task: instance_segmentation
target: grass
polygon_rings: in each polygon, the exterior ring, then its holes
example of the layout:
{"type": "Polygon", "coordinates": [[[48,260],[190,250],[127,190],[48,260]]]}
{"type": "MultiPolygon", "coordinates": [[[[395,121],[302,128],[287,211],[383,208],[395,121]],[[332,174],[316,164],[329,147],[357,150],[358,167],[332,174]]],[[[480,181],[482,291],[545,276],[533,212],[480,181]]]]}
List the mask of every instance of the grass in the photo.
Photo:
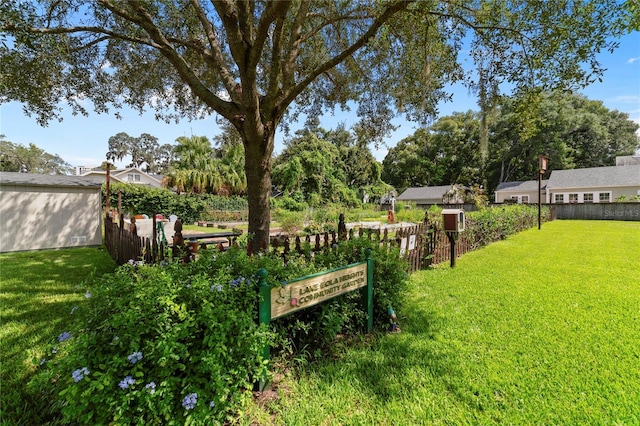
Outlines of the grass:
{"type": "Polygon", "coordinates": [[[544,225],[542,230],[533,229],[459,258],[455,270],[446,265],[414,275],[408,302],[401,319],[402,333],[382,336],[336,350],[333,358],[305,366],[297,377],[289,377],[280,382],[279,399],[260,408],[253,407],[250,416],[261,424],[430,424],[472,425],[481,424],[640,424],[640,222],[556,221],[544,225]]]}
{"type": "MultiPolygon", "coordinates": [[[[296,375],[290,370],[278,384],[277,399],[245,407],[239,423],[320,425],[365,424],[449,424],[453,425],[480,424],[640,424],[640,243],[640,222],[585,221],[558,221],[544,224],[542,230],[530,230],[461,257],[454,270],[445,265],[413,275],[407,303],[400,319],[403,333],[360,337],[348,344],[339,340],[332,347],[332,356],[321,362],[307,363],[301,357],[296,375]]],[[[0,255],[0,332],[2,425],[41,424],[42,400],[25,388],[35,368],[32,362],[69,325],[71,308],[85,297],[81,285],[94,271],[99,274],[115,269],[106,252],[100,249],[74,249],[0,255]]]]}
{"type": "Polygon", "coordinates": [[[104,248],[81,248],[50,251],[26,252],[0,255],[0,354],[1,360],[0,377],[1,425],[25,425],[42,424],[43,401],[39,396],[28,391],[25,385],[36,369],[32,359],[39,359],[45,350],[66,327],[73,318],[70,314],[73,307],[85,297],[81,288],[83,281],[90,278],[92,273],[101,274],[114,271],[115,265],[104,248]]]}

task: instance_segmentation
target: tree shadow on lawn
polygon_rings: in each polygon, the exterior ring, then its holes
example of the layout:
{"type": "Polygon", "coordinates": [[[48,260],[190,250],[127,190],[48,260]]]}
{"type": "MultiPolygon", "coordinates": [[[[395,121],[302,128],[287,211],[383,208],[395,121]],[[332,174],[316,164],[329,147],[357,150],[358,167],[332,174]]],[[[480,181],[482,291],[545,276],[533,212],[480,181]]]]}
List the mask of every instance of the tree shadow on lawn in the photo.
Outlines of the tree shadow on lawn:
{"type": "Polygon", "coordinates": [[[372,405],[382,406],[392,399],[405,399],[410,403],[415,403],[417,394],[429,394],[440,400],[456,400],[469,407],[470,410],[482,410],[482,406],[479,402],[480,395],[473,383],[467,383],[468,377],[461,368],[462,361],[455,342],[449,341],[440,334],[447,319],[437,313],[418,309],[411,309],[401,324],[402,332],[379,337],[368,351],[360,351],[347,362],[331,362],[311,366],[315,373],[329,383],[335,379],[335,368],[339,369],[341,376],[358,385],[358,389],[368,394],[372,400],[372,405]]]}
{"type": "Polygon", "coordinates": [[[31,358],[50,357],[44,353],[50,345],[56,345],[58,334],[68,331],[74,320],[71,312],[75,306],[81,305],[85,297],[81,284],[86,280],[114,270],[115,265],[103,249],[70,249],[6,254],[0,257],[2,264],[2,286],[0,294],[0,326],[2,330],[2,368],[0,375],[3,384],[1,393],[2,409],[0,424],[24,425],[45,424],[51,414],[46,407],[52,403],[51,399],[37,391],[27,390],[27,385],[37,372],[31,358]]]}

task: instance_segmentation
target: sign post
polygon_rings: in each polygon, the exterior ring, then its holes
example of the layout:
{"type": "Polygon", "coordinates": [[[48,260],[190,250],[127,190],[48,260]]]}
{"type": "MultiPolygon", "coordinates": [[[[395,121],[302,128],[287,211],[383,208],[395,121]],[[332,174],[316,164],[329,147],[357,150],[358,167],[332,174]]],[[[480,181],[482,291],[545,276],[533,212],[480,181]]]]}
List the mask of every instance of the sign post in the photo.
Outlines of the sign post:
{"type": "MultiPolygon", "coordinates": [[[[373,260],[371,256],[372,251],[369,247],[365,252],[366,260],[360,262],[293,280],[282,286],[271,288],[266,280],[267,272],[264,268],[260,269],[257,274],[259,279],[259,325],[269,326],[271,320],[281,317],[302,309],[313,306],[324,301],[358,289],[362,289],[362,301],[366,316],[365,329],[367,333],[371,332],[373,325],[373,260]]],[[[256,384],[259,391],[263,391],[269,385],[266,371],[256,384]]],[[[269,362],[270,358],[270,348],[268,344],[264,346],[261,354],[264,361],[269,362]]]]}

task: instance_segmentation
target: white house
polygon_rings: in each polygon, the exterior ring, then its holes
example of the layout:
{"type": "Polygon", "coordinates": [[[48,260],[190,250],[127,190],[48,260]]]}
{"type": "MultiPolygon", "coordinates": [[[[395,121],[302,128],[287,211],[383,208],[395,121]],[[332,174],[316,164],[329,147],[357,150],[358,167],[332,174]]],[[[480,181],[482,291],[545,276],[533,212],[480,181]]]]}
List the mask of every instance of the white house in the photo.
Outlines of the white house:
{"type": "MultiPolygon", "coordinates": [[[[138,184],[148,186],[154,188],[162,188],[162,176],[153,174],[149,174],[140,170],[137,168],[128,168],[120,170],[110,170],[110,178],[111,182],[128,183],[138,184]]],[[[84,176],[101,177],[103,181],[106,179],[106,171],[93,169],[81,175],[84,176]]]]}
{"type": "MultiPolygon", "coordinates": [[[[574,203],[610,203],[623,196],[629,198],[640,195],[640,165],[626,163],[626,165],[552,171],[548,180],[542,182],[542,188],[543,202],[551,204],[574,203]]],[[[520,203],[537,203],[538,181],[532,180],[521,182],[506,182],[499,185],[495,192],[495,202],[500,203],[510,200],[515,200],[520,203]]]]}
{"type": "Polygon", "coordinates": [[[605,203],[612,202],[618,198],[624,196],[628,198],[640,195],[640,165],[626,165],[622,166],[615,166],[552,171],[546,187],[546,203],[605,203]]]}
{"type": "Polygon", "coordinates": [[[47,175],[7,172],[0,172],[0,248],[0,252],[6,252],[86,246],[98,246],[102,243],[101,222],[101,181],[95,178],[63,175],[47,175]]]}
{"type": "MultiPolygon", "coordinates": [[[[502,203],[510,201],[519,203],[520,204],[537,204],[539,196],[538,192],[539,188],[538,181],[533,180],[531,181],[504,182],[499,184],[495,192],[495,203],[502,203]]],[[[548,180],[543,180],[541,183],[541,190],[543,201],[545,197],[545,190],[548,180]]]]}

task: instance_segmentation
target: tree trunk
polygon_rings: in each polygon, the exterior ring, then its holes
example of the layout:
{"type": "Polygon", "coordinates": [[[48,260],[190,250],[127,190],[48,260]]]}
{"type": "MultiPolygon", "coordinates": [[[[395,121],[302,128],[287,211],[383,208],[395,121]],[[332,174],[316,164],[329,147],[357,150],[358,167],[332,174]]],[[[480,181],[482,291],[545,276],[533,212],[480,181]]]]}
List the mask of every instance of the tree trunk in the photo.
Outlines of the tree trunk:
{"type": "Polygon", "coordinates": [[[267,251],[269,244],[270,218],[271,166],[271,155],[274,135],[271,131],[265,129],[264,142],[259,144],[254,141],[244,141],[245,149],[245,171],[246,175],[249,215],[249,241],[248,252],[251,253],[267,251]]]}

